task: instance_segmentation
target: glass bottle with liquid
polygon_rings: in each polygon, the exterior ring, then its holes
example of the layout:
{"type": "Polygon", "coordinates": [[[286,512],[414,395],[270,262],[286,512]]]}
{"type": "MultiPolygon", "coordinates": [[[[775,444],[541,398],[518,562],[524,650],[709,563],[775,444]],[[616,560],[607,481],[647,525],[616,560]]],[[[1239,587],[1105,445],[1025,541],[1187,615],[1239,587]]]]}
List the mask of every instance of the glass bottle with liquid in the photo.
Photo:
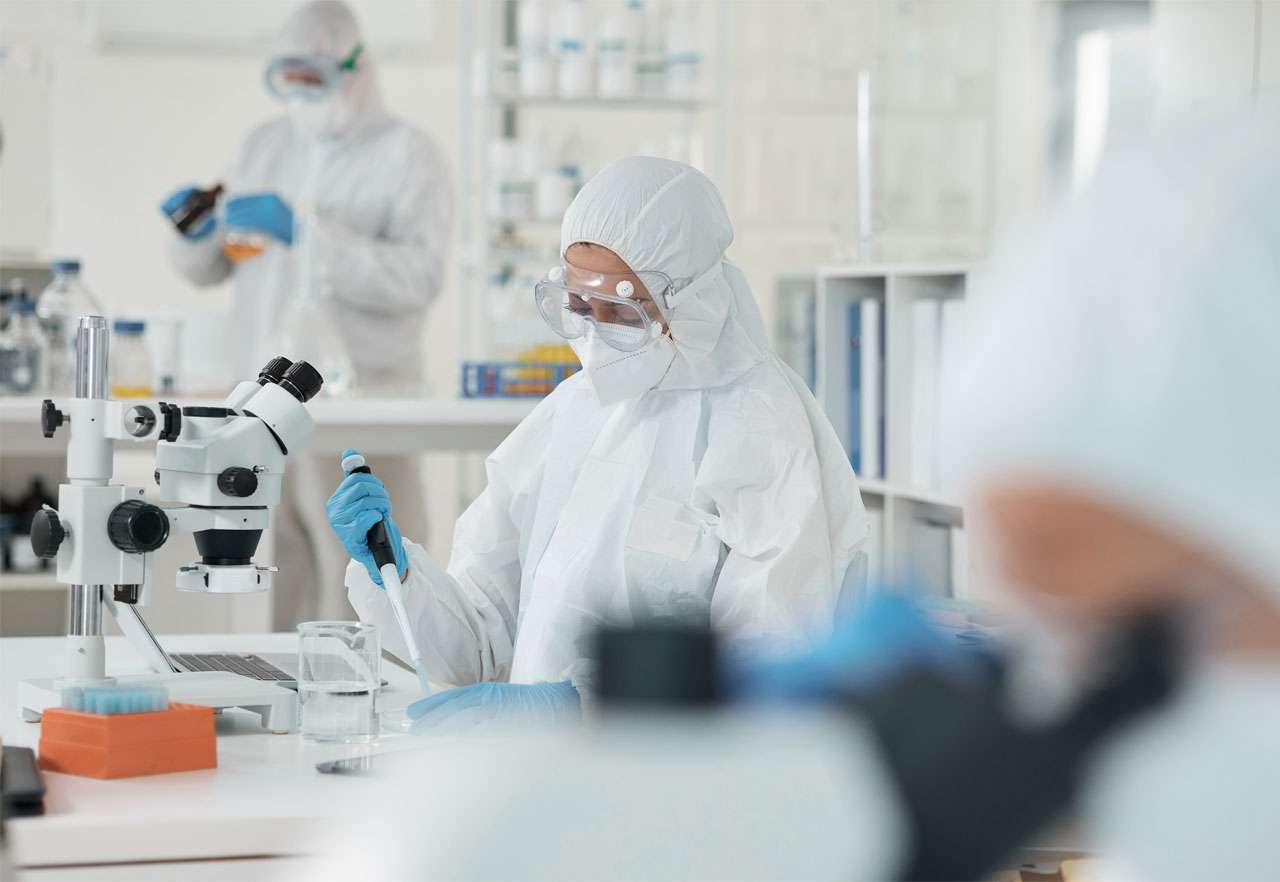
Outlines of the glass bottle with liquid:
{"type": "Polygon", "coordinates": [[[9,306],[11,316],[9,324],[0,335],[0,394],[13,395],[32,395],[41,391],[45,383],[44,371],[46,363],[47,344],[35,313],[35,304],[24,295],[11,299],[9,306]]]}
{"type": "Polygon", "coordinates": [[[117,319],[113,325],[113,339],[109,350],[110,368],[110,395],[114,398],[145,398],[153,396],[152,359],[144,338],[146,326],[144,321],[117,319]]]}
{"type": "Polygon", "coordinates": [[[54,396],[69,396],[74,394],[75,342],[79,317],[85,315],[102,315],[103,311],[97,299],[84,284],[81,275],[81,262],[74,259],[65,259],[52,262],[53,278],[37,300],[36,313],[48,345],[47,392],[54,396]]]}
{"type": "Polygon", "coordinates": [[[213,187],[205,190],[193,190],[183,202],[168,215],[178,231],[184,235],[188,235],[194,230],[198,230],[213,213],[224,188],[222,184],[217,184],[213,187]]]}

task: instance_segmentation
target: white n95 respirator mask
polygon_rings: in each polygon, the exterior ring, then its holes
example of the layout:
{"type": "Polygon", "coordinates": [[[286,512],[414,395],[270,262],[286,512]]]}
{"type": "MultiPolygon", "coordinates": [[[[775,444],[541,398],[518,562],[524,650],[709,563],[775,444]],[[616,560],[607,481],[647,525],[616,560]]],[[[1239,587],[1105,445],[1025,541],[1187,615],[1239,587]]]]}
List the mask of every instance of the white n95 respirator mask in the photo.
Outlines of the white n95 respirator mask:
{"type": "Polygon", "coordinates": [[[648,344],[634,351],[624,352],[613,347],[591,329],[581,337],[567,341],[581,362],[585,373],[601,404],[606,406],[631,398],[637,397],[657,386],[666,374],[676,354],[674,345],[670,337],[664,334],[655,335],[648,344]]]}

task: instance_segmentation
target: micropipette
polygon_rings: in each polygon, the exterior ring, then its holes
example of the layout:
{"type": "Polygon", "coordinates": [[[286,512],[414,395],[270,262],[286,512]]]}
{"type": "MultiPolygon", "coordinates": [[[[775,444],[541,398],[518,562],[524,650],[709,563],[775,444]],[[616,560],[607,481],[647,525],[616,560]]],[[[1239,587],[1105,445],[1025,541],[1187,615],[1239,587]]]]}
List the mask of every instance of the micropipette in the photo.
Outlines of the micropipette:
{"type": "MultiPolygon", "coordinates": [[[[403,587],[400,579],[394,551],[386,527],[385,520],[380,520],[367,532],[367,543],[383,581],[383,585],[391,605],[401,633],[407,647],[423,694],[428,696],[431,692],[414,633],[411,628],[403,597],[403,587]]],[[[361,454],[353,453],[342,459],[341,464],[345,474],[361,473],[373,474],[361,454]]]]}

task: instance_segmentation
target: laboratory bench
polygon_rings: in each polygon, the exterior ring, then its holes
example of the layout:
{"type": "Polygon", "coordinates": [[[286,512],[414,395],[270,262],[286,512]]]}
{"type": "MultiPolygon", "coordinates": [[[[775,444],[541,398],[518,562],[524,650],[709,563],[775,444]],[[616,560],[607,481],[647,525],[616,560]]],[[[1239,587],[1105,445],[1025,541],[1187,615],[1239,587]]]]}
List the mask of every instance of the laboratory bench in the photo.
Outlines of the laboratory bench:
{"type": "MultiPolygon", "coordinates": [[[[217,718],[217,769],[112,780],[101,780],[47,772],[44,816],[10,819],[7,831],[23,882],[81,882],[85,880],[183,880],[315,878],[325,866],[324,846],[349,829],[353,807],[376,803],[386,779],[317,773],[315,763],[347,756],[409,750],[447,751],[456,738],[384,734],[372,745],[310,744],[298,734],[278,735],[263,731],[255,714],[232,709],[217,718]]],[[[18,682],[61,670],[65,638],[0,638],[0,737],[6,745],[38,746],[40,726],[20,719],[18,682]]],[[[1005,866],[1021,868],[1024,878],[1055,879],[1061,861],[1087,856],[1078,832],[1069,826],[1043,833],[1038,842],[1012,856],[1005,866]]],[[[296,634],[162,636],[161,643],[171,651],[216,651],[289,652],[296,648],[296,634]]],[[[419,695],[413,673],[384,660],[381,674],[388,683],[379,699],[382,709],[404,707],[419,695]]],[[[107,671],[116,674],[144,672],[142,660],[123,637],[106,638],[107,671]]]]}
{"type": "MultiPolygon", "coordinates": [[[[9,819],[6,830],[23,880],[273,878],[303,876],[315,864],[317,843],[343,827],[343,808],[375,798],[376,778],[317,773],[315,763],[365,753],[423,748],[423,739],[404,734],[382,735],[374,745],[320,744],[305,742],[299,734],[277,735],[260,728],[257,715],[230,708],[217,718],[217,769],[110,780],[44,772],[47,791],[44,816],[9,819]]],[[[20,719],[18,682],[62,670],[65,638],[0,638],[0,737],[6,745],[38,747],[40,725],[20,719]]],[[[162,636],[161,641],[167,650],[289,652],[297,648],[296,634],[162,636]]],[[[388,683],[379,697],[380,707],[403,708],[419,694],[413,674],[384,660],[382,676],[388,683]]],[[[106,638],[107,671],[114,674],[145,672],[144,663],[124,637],[106,638]]]]}
{"type": "MultiPolygon", "coordinates": [[[[307,444],[308,452],[337,453],[351,446],[372,454],[418,453],[438,450],[487,451],[495,448],[541,399],[319,398],[307,403],[317,429],[307,444]]],[[[0,397],[0,448],[6,455],[61,454],[70,433],[60,430],[52,440],[42,437],[39,420],[42,397],[0,397]]],[[[176,395],[171,398],[182,405],[221,405],[222,399],[176,395]]]]}

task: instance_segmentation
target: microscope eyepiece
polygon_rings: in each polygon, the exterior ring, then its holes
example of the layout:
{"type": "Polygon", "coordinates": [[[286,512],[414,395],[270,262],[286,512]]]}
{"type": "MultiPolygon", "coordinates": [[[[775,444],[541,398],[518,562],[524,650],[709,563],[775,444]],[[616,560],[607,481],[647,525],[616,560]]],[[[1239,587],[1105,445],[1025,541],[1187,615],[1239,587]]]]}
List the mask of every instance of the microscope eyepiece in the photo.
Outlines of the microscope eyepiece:
{"type": "Polygon", "coordinates": [[[260,371],[258,377],[258,384],[263,385],[270,383],[279,383],[293,363],[290,359],[282,356],[275,356],[260,371]]]}
{"type": "Polygon", "coordinates": [[[305,403],[311,400],[320,390],[323,384],[323,378],[319,372],[306,361],[296,361],[290,366],[279,381],[280,386],[291,393],[299,402],[305,403]]]}

